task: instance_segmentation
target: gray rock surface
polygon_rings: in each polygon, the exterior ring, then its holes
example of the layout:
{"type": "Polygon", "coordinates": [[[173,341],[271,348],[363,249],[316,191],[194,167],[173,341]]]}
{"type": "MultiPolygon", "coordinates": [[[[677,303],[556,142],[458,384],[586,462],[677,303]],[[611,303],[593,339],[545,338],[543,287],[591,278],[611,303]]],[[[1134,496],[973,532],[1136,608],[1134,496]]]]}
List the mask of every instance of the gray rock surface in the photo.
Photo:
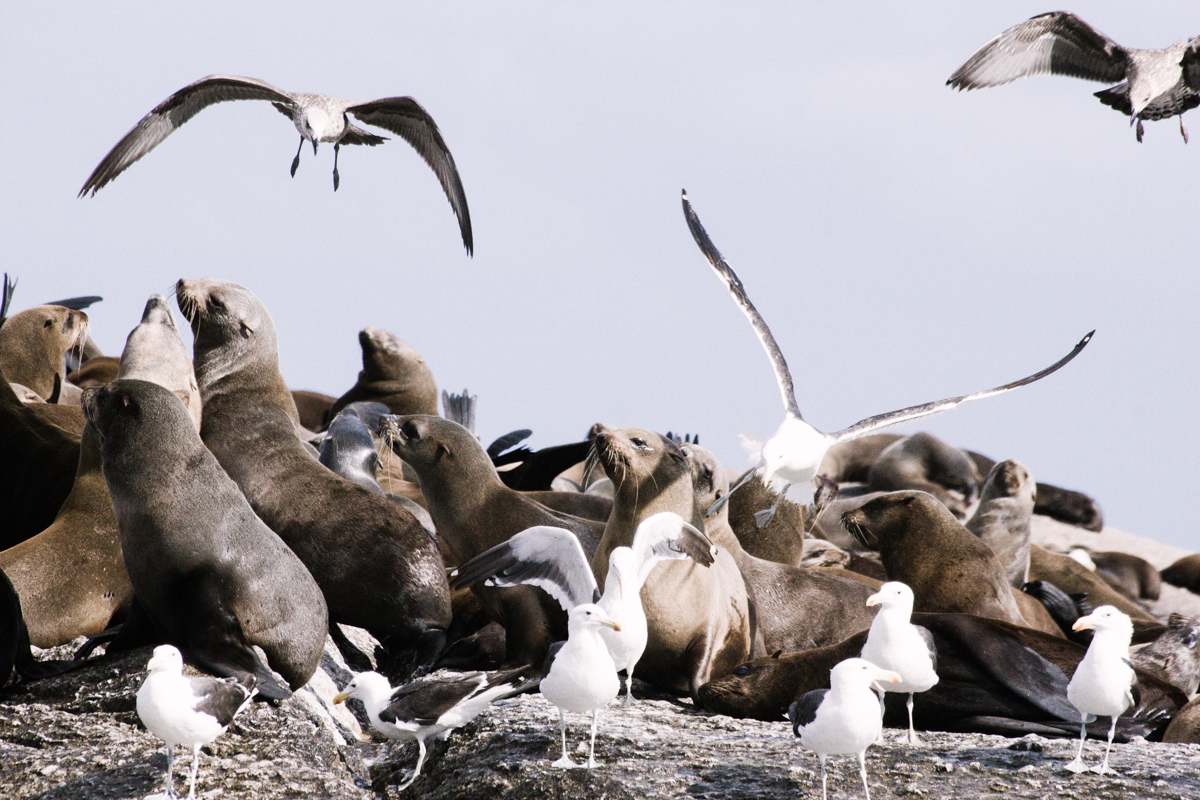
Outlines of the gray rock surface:
{"type": "MultiPolygon", "coordinates": [[[[638,800],[691,797],[728,799],[814,797],[820,790],[817,758],[799,745],[788,724],[733,719],[693,709],[690,702],[659,695],[607,711],[600,719],[596,770],[558,770],[549,765],[559,754],[557,710],[537,693],[505,700],[443,742],[432,742],[422,776],[404,793],[395,789],[416,762],[416,745],[359,739],[359,725],[329,699],[349,675],[331,650],[312,684],[278,707],[255,703],[217,741],[202,748],[197,794],[201,798],[396,798],[501,800],[535,798],[638,800]]],[[[150,653],[148,648],[119,656],[103,656],[85,670],[16,688],[0,697],[0,798],[136,798],[163,791],[165,750],[138,722],[133,699],[150,653]]],[[[924,747],[885,743],[867,751],[872,798],[1135,798],[1200,798],[1200,746],[1138,742],[1114,746],[1112,761],[1118,776],[1072,775],[1063,768],[1078,746],[1075,740],[1009,739],[990,735],[926,733],[924,747]]],[[[833,757],[830,763],[830,798],[861,797],[861,784],[853,757],[833,757]]],[[[570,715],[567,740],[576,761],[585,759],[589,717],[570,715]]],[[[190,754],[178,755],[175,776],[177,790],[185,791],[190,754]]],[[[1088,765],[1098,763],[1104,744],[1090,741],[1085,756],[1088,765]]],[[[63,658],[62,649],[44,655],[63,658]]]]}

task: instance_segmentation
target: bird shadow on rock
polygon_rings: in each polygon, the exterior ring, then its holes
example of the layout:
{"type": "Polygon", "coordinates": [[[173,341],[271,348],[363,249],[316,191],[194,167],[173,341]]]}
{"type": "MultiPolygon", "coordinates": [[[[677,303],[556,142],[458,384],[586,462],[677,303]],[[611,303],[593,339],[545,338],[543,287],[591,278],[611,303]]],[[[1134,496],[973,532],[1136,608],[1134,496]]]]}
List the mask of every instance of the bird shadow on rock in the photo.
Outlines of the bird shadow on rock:
{"type": "Polygon", "coordinates": [[[161,757],[119,767],[102,769],[39,794],[30,796],[24,800],[78,800],[83,797],[92,800],[117,800],[123,798],[141,798],[163,789],[163,777],[166,765],[165,752],[161,757]]]}
{"type": "Polygon", "coordinates": [[[802,785],[787,773],[785,764],[784,774],[764,774],[759,766],[730,764],[704,770],[697,781],[688,786],[687,792],[690,797],[718,800],[775,800],[779,798],[800,796],[802,785]]]}

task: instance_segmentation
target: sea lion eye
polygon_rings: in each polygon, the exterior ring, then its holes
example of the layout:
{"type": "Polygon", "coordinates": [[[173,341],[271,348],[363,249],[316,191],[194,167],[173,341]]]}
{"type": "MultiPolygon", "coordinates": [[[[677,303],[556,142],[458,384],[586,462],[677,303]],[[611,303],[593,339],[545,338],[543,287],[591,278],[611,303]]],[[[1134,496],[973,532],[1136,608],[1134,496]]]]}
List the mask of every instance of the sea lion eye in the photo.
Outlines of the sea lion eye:
{"type": "Polygon", "coordinates": [[[224,311],[226,308],[225,304],[219,299],[215,297],[209,297],[209,304],[212,309],[216,311],[224,311]]]}
{"type": "Polygon", "coordinates": [[[408,421],[401,426],[401,430],[405,437],[416,440],[420,438],[416,424],[412,421],[408,421]]]}
{"type": "Polygon", "coordinates": [[[632,437],[630,440],[635,447],[640,450],[646,450],[650,449],[645,440],[637,437],[632,437]]]}
{"type": "Polygon", "coordinates": [[[745,676],[749,674],[751,670],[750,666],[747,664],[742,664],[733,669],[733,674],[739,676],[745,676]]]}

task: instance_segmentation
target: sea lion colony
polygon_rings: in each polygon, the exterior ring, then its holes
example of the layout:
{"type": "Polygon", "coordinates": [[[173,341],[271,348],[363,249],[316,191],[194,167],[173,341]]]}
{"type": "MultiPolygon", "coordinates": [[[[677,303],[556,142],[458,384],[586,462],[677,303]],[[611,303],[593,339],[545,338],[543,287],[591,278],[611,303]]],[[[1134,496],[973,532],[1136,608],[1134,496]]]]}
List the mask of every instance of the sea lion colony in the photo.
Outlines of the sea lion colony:
{"type": "MultiPolygon", "coordinates": [[[[834,434],[818,432],[802,420],[785,359],[737,278],[684,197],[684,217],[702,251],[754,328],[776,374],[787,417],[775,436],[751,445],[754,467],[737,478],[704,447],[641,429],[594,426],[553,486],[525,492],[503,482],[495,466],[520,435],[486,448],[463,426],[437,416],[434,374],[414,349],[380,328],[362,328],[363,368],[358,383],[339,396],[290,390],[279,370],[280,346],[269,312],[250,289],[217,279],[179,279],[173,295],[195,338],[190,361],[165,298],[152,296],[118,363],[88,345],[86,313],[65,306],[39,305],[0,321],[0,437],[11,520],[0,556],[6,617],[0,623],[0,686],[74,669],[101,648],[175,644],[189,664],[280,701],[312,678],[328,635],[353,665],[371,668],[338,625],[361,627],[378,642],[377,667],[398,684],[450,663],[457,669],[541,667],[560,710],[593,711],[592,748],[604,765],[603,731],[597,746],[597,712],[617,695],[619,662],[629,703],[634,678],[720,713],[761,718],[838,729],[836,693],[825,695],[833,667],[861,654],[883,581],[903,581],[937,674],[927,695],[904,708],[881,698],[885,726],[1072,737],[1082,714],[1084,735],[1119,741],[1161,737],[1197,689],[1200,661],[1196,619],[1155,617],[1143,604],[1159,594],[1158,573],[1135,554],[1097,554],[1095,572],[1034,542],[1035,513],[1095,531],[1102,526],[1098,503],[1084,494],[1037,482],[1017,460],[994,461],[921,434],[903,438],[875,431],[1044,378],[1081,353],[1091,333],[1055,364],[1020,380],[976,393],[872,417],[834,434]],[[1098,608],[1129,622],[1133,661],[1125,644],[1113,658],[1134,687],[1112,718],[1092,722],[1076,698],[1088,649],[1081,622],[1098,608]],[[600,637],[589,643],[601,657],[579,657],[578,616],[604,593],[633,548],[632,586],[644,612],[644,649],[632,661],[608,658],[600,637]],[[699,538],[668,557],[639,552],[644,527],[665,514],[699,538]],[[550,530],[568,542],[569,562],[509,540],[529,529],[550,530]],[[93,637],[70,662],[38,662],[29,651],[81,637],[93,637]],[[450,586],[446,572],[460,567],[473,577],[450,586]],[[597,475],[607,479],[607,495],[588,488],[597,475]],[[578,594],[581,570],[594,597],[578,594]]],[[[209,78],[203,103],[173,95],[135,128],[161,117],[171,124],[150,147],[208,104],[230,99],[269,99],[254,80],[217,77],[260,92],[222,96],[209,78]]],[[[439,175],[471,245],[465,195],[437,127],[424,115],[449,171],[439,175]]],[[[1162,578],[1198,590],[1191,563],[1180,562],[1162,578]]],[[[1195,46],[1183,53],[1183,94],[1194,98],[1195,46]]],[[[347,121],[341,144],[377,144],[347,121]]],[[[398,718],[380,696],[371,709],[373,724],[398,718]]],[[[340,141],[307,131],[292,108],[303,141],[340,141]]]]}

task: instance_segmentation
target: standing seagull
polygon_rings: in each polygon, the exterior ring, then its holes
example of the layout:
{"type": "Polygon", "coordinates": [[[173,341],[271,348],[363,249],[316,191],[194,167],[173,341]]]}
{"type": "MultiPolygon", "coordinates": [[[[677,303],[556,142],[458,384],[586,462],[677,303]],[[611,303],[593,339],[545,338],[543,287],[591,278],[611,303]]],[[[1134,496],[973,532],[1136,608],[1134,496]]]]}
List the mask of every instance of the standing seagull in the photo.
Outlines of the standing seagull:
{"type": "Polygon", "coordinates": [[[452,156],[434,120],[418,102],[410,97],[393,97],[355,104],[328,95],[289,93],[258,79],[212,74],[180,89],[157,106],[129,131],[105,157],[85,182],[78,196],[96,192],[145,155],[201,110],[216,103],[233,100],[265,100],[291,119],[301,136],[300,146],[291,166],[291,175],[295,175],[304,141],[311,141],[315,156],[319,142],[333,142],[335,155],[333,178],[335,192],[340,184],[336,158],[341,145],[379,145],[388,139],[359,128],[350,122],[348,114],[365,123],[386,129],[407,141],[434,171],[458,219],[464,246],[469,254],[473,251],[471,223],[464,191],[452,156]]]}
{"type": "Polygon", "coordinates": [[[524,583],[540,587],[557,600],[568,612],[577,605],[594,602],[619,624],[619,629],[601,628],[599,632],[619,673],[625,672],[627,689],[623,703],[630,703],[633,671],[648,643],[648,624],[639,594],[653,567],[662,561],[690,558],[707,567],[714,562],[715,547],[705,534],[673,512],[660,512],[645,519],[635,531],[632,547],[617,547],[611,552],[603,595],[599,592],[589,561],[575,535],[565,529],[549,526],[534,526],[518,533],[505,542],[479,554],[451,572],[451,588],[456,589],[484,580],[490,586],[512,586],[524,583]]]}
{"type": "Polygon", "coordinates": [[[911,588],[899,581],[891,581],[883,584],[877,593],[867,598],[866,606],[880,605],[880,610],[873,620],[860,656],[882,668],[893,670],[901,676],[900,683],[875,686],[882,707],[884,692],[904,692],[908,694],[907,706],[909,719],[908,743],[921,744],[915,732],[913,721],[914,693],[927,691],[939,682],[936,671],[937,655],[931,632],[927,628],[910,623],[915,599],[911,588]]]}
{"type": "Polygon", "coordinates": [[[1180,131],[1186,144],[1188,133],[1181,114],[1200,104],[1200,37],[1179,41],[1167,48],[1154,50],[1124,48],[1070,12],[1058,11],[1036,16],[1003,32],[981,47],[947,80],[947,84],[960,90],[999,86],[1021,77],[1050,73],[1109,83],[1123,82],[1094,94],[1103,103],[1131,117],[1131,125],[1136,124],[1136,139],[1141,143],[1143,136],[1142,120],[1157,120],[1179,115],[1180,131]]]}
{"type": "Polygon", "coordinates": [[[200,745],[214,741],[250,701],[254,692],[232,678],[186,676],[182,675],[183,661],[180,651],[172,645],[157,646],[148,664],[149,674],[136,694],[136,709],[139,717],[150,732],[165,742],[168,752],[166,797],[175,797],[172,776],[175,745],[191,745],[193,755],[188,798],[194,798],[200,745]]]}
{"type": "Polygon", "coordinates": [[[706,516],[713,516],[735,491],[756,475],[778,496],[772,508],[755,513],[758,526],[763,528],[773,516],[780,500],[785,496],[796,504],[811,505],[815,497],[814,479],[825,453],[833,446],[891,426],[942,413],[962,403],[1006,392],[1038,380],[1056,371],[1075,357],[1086,345],[1094,333],[1090,332],[1063,358],[1039,372],[1011,383],[971,394],[923,404],[866,418],[849,427],[831,434],[817,430],[802,419],[795,397],[792,378],[783,356],[764,320],[749,299],[741,282],[706,233],[684,192],[682,199],[684,215],[694,239],[751,324],[772,363],[785,410],[785,419],[771,439],[742,434],[742,444],[756,465],[738,484],[709,507],[706,516]]]}
{"type": "Polygon", "coordinates": [[[598,634],[601,627],[619,631],[620,625],[595,604],[586,603],[570,609],[568,623],[568,640],[551,644],[543,669],[540,687],[542,695],[559,709],[562,755],[552,766],[559,767],[577,767],[567,754],[565,712],[592,714],[591,743],[586,769],[595,768],[594,751],[599,711],[610,703],[619,693],[620,683],[614,663],[604,642],[598,634]]]}
{"type": "Polygon", "coordinates": [[[485,710],[496,700],[505,698],[532,686],[528,670],[514,670],[489,677],[486,673],[471,673],[452,680],[430,679],[412,682],[393,690],[386,677],[376,672],[363,672],[355,676],[342,692],[334,696],[334,703],[340,703],[350,698],[361,699],[374,728],[391,739],[416,740],[420,755],[412,774],[396,790],[402,790],[411,785],[419,775],[427,752],[424,740],[430,736],[447,737],[453,729],[465,725],[485,710]]]}
{"type": "Polygon", "coordinates": [[[899,682],[902,677],[895,672],[883,669],[862,658],[843,660],[830,671],[831,688],[809,691],[789,706],[788,713],[794,733],[805,747],[815,752],[820,762],[823,800],[827,799],[826,759],[828,755],[855,754],[858,758],[866,799],[870,800],[865,763],[865,750],[880,737],[882,729],[877,700],[871,689],[872,684],[882,681],[899,682]]]}
{"type": "Polygon", "coordinates": [[[1115,772],[1107,764],[1118,717],[1139,701],[1140,692],[1136,684],[1136,674],[1129,660],[1129,650],[1133,629],[1130,617],[1112,606],[1105,605],[1096,609],[1089,615],[1079,618],[1073,625],[1073,630],[1093,629],[1095,634],[1083,659],[1079,662],[1067,688],[1068,699],[1079,710],[1081,718],[1081,739],[1076,758],[1066,766],[1071,772],[1079,773],[1087,770],[1082,761],[1082,753],[1087,734],[1086,725],[1089,715],[1110,716],[1111,722],[1103,763],[1091,770],[1099,774],[1111,774],[1115,772]]]}

